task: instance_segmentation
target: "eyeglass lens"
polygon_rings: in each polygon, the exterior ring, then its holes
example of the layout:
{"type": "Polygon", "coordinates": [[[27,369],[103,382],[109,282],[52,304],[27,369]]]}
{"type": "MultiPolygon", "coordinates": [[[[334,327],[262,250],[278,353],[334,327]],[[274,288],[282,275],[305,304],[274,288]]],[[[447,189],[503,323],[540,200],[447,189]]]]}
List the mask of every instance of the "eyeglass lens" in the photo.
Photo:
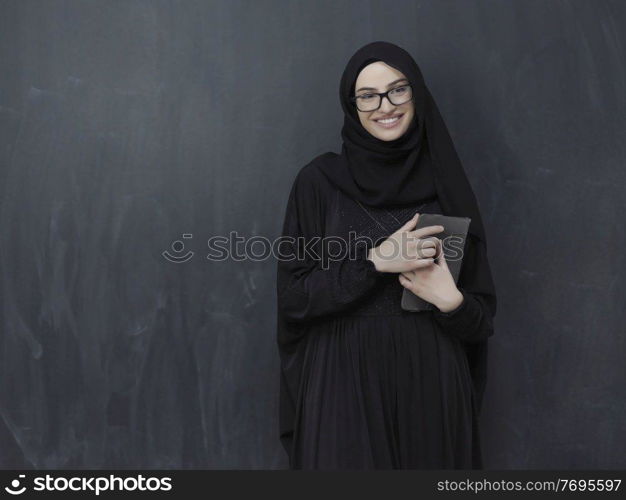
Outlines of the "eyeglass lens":
{"type": "MultiPolygon", "coordinates": [[[[356,96],[356,105],[360,111],[372,111],[379,108],[381,101],[381,96],[376,94],[367,93],[356,96]]],[[[402,86],[391,90],[388,94],[388,98],[391,103],[395,105],[403,104],[409,101],[412,97],[411,86],[402,86]]]]}

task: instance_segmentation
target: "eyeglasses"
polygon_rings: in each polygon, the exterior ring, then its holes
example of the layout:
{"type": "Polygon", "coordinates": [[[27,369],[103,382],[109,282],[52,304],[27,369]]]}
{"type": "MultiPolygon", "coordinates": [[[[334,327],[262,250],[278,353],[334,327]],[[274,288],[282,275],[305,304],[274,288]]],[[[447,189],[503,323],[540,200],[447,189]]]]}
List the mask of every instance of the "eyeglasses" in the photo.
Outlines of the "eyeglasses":
{"type": "Polygon", "coordinates": [[[350,100],[352,103],[356,103],[357,109],[360,111],[375,111],[380,107],[383,97],[387,97],[390,103],[394,105],[400,105],[405,103],[412,99],[412,92],[411,85],[406,84],[383,93],[376,93],[370,92],[356,96],[352,96],[350,100]]]}

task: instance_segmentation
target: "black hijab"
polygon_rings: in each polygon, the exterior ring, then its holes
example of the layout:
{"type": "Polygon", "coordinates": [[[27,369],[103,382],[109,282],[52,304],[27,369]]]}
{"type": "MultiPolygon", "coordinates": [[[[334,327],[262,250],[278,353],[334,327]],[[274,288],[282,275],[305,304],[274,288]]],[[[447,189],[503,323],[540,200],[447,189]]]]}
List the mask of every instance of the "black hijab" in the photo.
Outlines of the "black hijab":
{"type": "MultiPolygon", "coordinates": [[[[418,203],[437,197],[443,214],[471,218],[464,259],[457,285],[483,303],[487,330],[493,331],[491,323],[496,313],[497,304],[496,293],[487,257],[486,238],[478,204],[443,119],[415,61],[407,51],[389,42],[377,41],[361,47],[348,61],[340,82],[340,100],[344,115],[344,124],[341,132],[343,143],[341,154],[329,152],[318,157],[319,168],[331,183],[354,199],[371,206],[399,206],[418,203]],[[350,101],[358,75],[364,67],[374,61],[382,61],[402,72],[412,86],[415,110],[414,121],[400,138],[392,141],[383,141],[373,136],[361,125],[356,108],[350,101]]],[[[487,341],[464,344],[480,409],[487,375],[487,341]]]]}
{"type": "Polygon", "coordinates": [[[361,47],[349,60],[341,78],[339,92],[340,101],[344,114],[344,122],[341,134],[343,140],[342,153],[331,161],[324,162],[319,167],[332,183],[354,199],[371,206],[398,206],[415,204],[438,197],[442,209],[446,215],[466,216],[471,218],[469,231],[478,239],[485,241],[484,229],[474,194],[459,159],[446,126],[426,85],[419,67],[411,55],[403,49],[389,42],[377,41],[361,47]],[[354,93],[355,82],[361,70],[373,61],[382,61],[402,72],[411,84],[415,110],[414,119],[405,134],[392,141],[385,141],[372,136],[361,124],[356,107],[350,100],[354,93]]]}

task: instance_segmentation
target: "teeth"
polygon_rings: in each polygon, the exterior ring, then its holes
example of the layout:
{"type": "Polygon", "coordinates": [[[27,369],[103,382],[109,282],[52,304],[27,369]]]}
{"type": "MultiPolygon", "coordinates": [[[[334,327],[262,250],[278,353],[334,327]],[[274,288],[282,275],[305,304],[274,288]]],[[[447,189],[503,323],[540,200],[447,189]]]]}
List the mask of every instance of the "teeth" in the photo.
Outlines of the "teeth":
{"type": "Polygon", "coordinates": [[[398,120],[399,118],[400,117],[397,117],[388,119],[380,120],[375,120],[381,123],[385,123],[386,124],[394,122],[398,120]]]}

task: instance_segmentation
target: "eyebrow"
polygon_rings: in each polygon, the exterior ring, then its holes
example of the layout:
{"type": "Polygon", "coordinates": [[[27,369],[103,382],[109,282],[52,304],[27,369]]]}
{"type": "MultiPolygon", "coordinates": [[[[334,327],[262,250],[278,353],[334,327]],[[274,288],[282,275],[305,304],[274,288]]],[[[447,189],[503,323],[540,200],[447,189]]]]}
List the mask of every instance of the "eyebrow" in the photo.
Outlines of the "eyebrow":
{"type": "MultiPolygon", "coordinates": [[[[392,82],[387,85],[387,88],[391,87],[393,85],[402,81],[407,81],[408,83],[408,79],[404,78],[400,78],[392,82]]],[[[359,89],[354,92],[358,92],[362,90],[377,90],[376,88],[370,87],[360,87],[359,89]]]]}

